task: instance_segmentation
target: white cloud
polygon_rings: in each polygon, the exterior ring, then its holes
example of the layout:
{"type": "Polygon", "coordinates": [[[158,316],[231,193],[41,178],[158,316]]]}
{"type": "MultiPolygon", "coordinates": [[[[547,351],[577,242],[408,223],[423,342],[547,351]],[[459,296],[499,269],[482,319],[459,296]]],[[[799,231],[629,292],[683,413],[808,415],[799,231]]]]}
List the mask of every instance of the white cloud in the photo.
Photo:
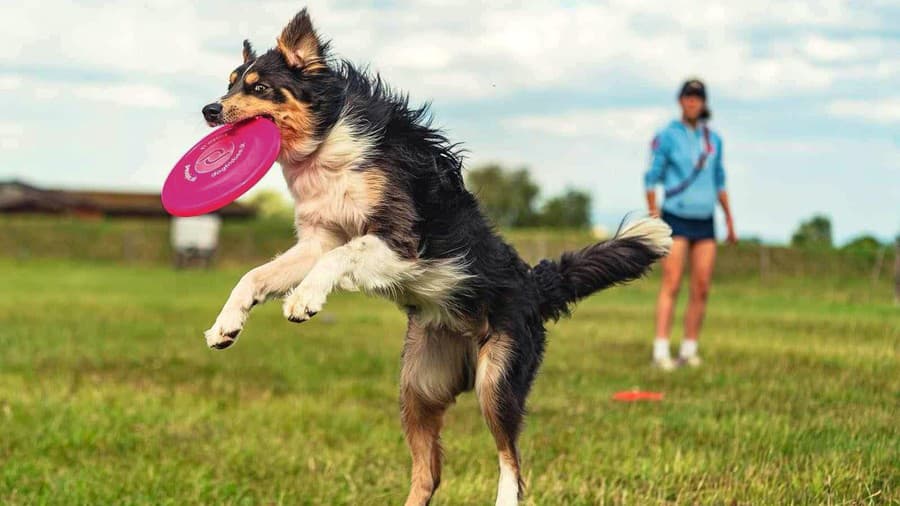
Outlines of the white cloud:
{"type": "Polygon", "coordinates": [[[883,124],[896,123],[900,123],[900,97],[891,97],[893,98],[870,99],[850,99],[836,100],[829,103],[826,109],[828,113],[834,116],[862,120],[870,122],[883,124]]]}
{"type": "Polygon", "coordinates": [[[49,101],[58,98],[62,93],[61,87],[54,84],[40,83],[35,85],[32,89],[33,94],[36,100],[41,101],[49,101]]]}
{"type": "MultiPolygon", "coordinates": [[[[379,43],[355,49],[366,55],[377,49],[371,60],[388,75],[416,93],[422,93],[422,82],[435,83],[425,91],[453,96],[453,87],[440,88],[441,76],[452,71],[455,82],[478,83],[461,88],[459,96],[487,97],[518,90],[559,88],[589,90],[608,83],[670,89],[688,74],[706,76],[716,95],[746,98],[785,96],[828,89],[843,79],[841,69],[827,64],[861,51],[872,58],[859,64],[871,70],[892,57],[888,47],[874,45],[845,48],[843,42],[818,34],[803,51],[797,33],[822,31],[833,26],[877,27],[886,22],[864,9],[854,8],[848,2],[835,0],[826,2],[732,3],[725,6],[694,2],[615,1],[604,4],[576,4],[568,8],[546,3],[515,4],[507,3],[484,5],[476,2],[433,17],[423,12],[401,28],[400,52],[390,43],[379,43]],[[426,67],[405,56],[410,47],[441,47],[443,67],[426,67]],[[772,30],[784,27],[784,31],[764,37],[754,36],[754,29],[772,30]]],[[[376,20],[376,39],[397,40],[393,30],[386,33],[376,20]]],[[[348,49],[337,37],[337,48],[348,49]]]]}
{"type": "Polygon", "coordinates": [[[173,74],[183,72],[212,72],[203,62],[219,62],[223,58],[204,48],[209,39],[228,33],[228,25],[200,13],[193,2],[107,3],[103,5],[56,1],[5,3],[0,9],[0,43],[4,48],[0,61],[23,62],[51,67],[76,67],[107,72],[143,72],[157,74],[173,74]]]}
{"type": "Polygon", "coordinates": [[[22,76],[12,75],[0,75],[0,91],[13,91],[18,89],[22,85],[23,81],[22,76]]]}
{"type": "Polygon", "coordinates": [[[23,126],[19,124],[13,123],[0,122],[0,151],[11,151],[20,148],[23,143],[25,134],[25,130],[23,126]]]}
{"type": "Polygon", "coordinates": [[[90,85],[80,85],[71,90],[74,96],[81,99],[100,102],[106,102],[124,106],[142,108],[172,108],[177,102],[176,97],[166,90],[160,87],[142,84],[92,84],[90,85]]]}
{"type": "Polygon", "coordinates": [[[53,81],[34,78],[23,78],[19,76],[0,76],[0,91],[22,90],[21,97],[30,97],[39,102],[53,101],[59,99],[76,99],[94,102],[102,102],[131,107],[164,109],[174,107],[177,102],[177,97],[170,91],[162,87],[145,83],[127,82],[96,82],[71,85],[67,86],[53,81]]]}
{"type": "Polygon", "coordinates": [[[838,61],[845,60],[860,56],[860,48],[854,43],[847,41],[839,41],[816,35],[807,38],[803,44],[803,48],[806,53],[817,60],[830,61],[838,61]]]}
{"type": "MultiPolygon", "coordinates": [[[[309,7],[323,35],[333,38],[339,54],[355,61],[369,62],[392,82],[422,98],[466,99],[502,96],[520,90],[549,89],[595,89],[598,83],[626,83],[670,90],[686,75],[697,74],[707,77],[715,95],[748,98],[791,95],[828,89],[848,77],[834,64],[855,65],[875,79],[895,79],[898,62],[896,47],[867,40],[846,41],[826,31],[833,27],[890,28],[890,20],[881,18],[875,8],[846,0],[710,3],[690,0],[668,2],[621,0],[563,6],[549,2],[528,3],[461,1],[449,8],[445,3],[401,1],[381,8],[312,0],[309,7]],[[753,35],[756,29],[768,30],[766,37],[753,35]]],[[[293,2],[183,2],[165,0],[152,3],[112,3],[102,7],[64,2],[18,2],[0,6],[0,61],[28,62],[49,67],[75,67],[134,76],[173,76],[222,80],[237,62],[239,40],[247,36],[262,48],[270,46],[278,32],[299,6],[293,2]]]]}
{"type": "Polygon", "coordinates": [[[667,118],[672,117],[672,111],[664,108],[650,107],[636,107],[632,108],[613,108],[594,110],[571,111],[559,114],[539,115],[526,115],[509,118],[503,121],[504,125],[515,128],[524,129],[547,135],[571,138],[601,138],[628,142],[632,142],[636,139],[644,140],[656,129],[662,126],[667,118]]]}

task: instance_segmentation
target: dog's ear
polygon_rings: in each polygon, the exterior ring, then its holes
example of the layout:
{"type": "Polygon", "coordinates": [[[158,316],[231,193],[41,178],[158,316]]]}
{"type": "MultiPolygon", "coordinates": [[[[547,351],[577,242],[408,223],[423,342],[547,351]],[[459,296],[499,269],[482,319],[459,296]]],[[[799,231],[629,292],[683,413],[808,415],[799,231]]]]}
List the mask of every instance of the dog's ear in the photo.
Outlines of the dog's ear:
{"type": "Polygon", "coordinates": [[[248,62],[256,59],[257,57],[256,53],[253,49],[251,43],[246,38],[243,42],[243,49],[242,54],[244,63],[248,63],[248,62]]]}
{"type": "Polygon", "coordinates": [[[289,66],[309,71],[317,71],[325,68],[324,60],[326,47],[320,42],[305,7],[291,20],[283,30],[277,41],[277,49],[283,54],[289,66]]]}

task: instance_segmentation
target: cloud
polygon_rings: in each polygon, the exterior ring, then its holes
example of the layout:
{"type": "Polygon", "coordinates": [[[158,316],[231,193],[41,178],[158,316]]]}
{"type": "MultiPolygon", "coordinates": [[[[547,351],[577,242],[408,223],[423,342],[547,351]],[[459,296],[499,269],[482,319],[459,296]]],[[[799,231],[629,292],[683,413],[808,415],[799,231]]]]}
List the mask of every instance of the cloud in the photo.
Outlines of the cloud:
{"type": "Polygon", "coordinates": [[[0,91],[4,92],[16,90],[22,86],[23,80],[21,76],[13,75],[0,75],[0,91]]]}
{"type": "Polygon", "coordinates": [[[870,99],[846,99],[833,101],[827,105],[826,111],[833,116],[861,120],[869,122],[883,124],[900,123],[900,97],[888,97],[890,98],[870,99]]]}
{"type": "MultiPolygon", "coordinates": [[[[409,8],[419,15],[400,30],[383,33],[384,26],[375,25],[375,44],[354,49],[365,55],[375,49],[372,61],[390,77],[419,93],[424,82],[429,84],[428,93],[453,96],[456,83],[468,83],[455,89],[464,98],[485,98],[517,91],[555,89],[588,90],[611,84],[669,90],[687,75],[705,75],[718,96],[744,98],[777,97],[829,90],[845,79],[836,63],[855,63],[871,70],[885,61],[896,61],[890,47],[874,44],[846,43],[826,30],[839,26],[882,28],[889,25],[872,10],[853,8],[849,2],[836,0],[825,2],[780,2],[776,8],[766,3],[733,3],[725,7],[686,1],[667,2],[615,1],[602,4],[577,3],[567,7],[548,4],[470,3],[437,16],[428,15],[426,7],[409,8]],[[440,58],[432,59],[428,67],[406,56],[411,47],[440,48],[440,58]],[[872,58],[858,63],[850,57],[860,52],[872,58]],[[442,87],[442,76],[452,73],[451,86],[442,87]],[[816,34],[804,41],[796,35],[803,32],[816,34]]],[[[337,37],[337,47],[347,49],[337,37]]]]}
{"type": "Polygon", "coordinates": [[[0,122],[0,151],[11,151],[20,148],[23,143],[25,134],[25,130],[23,126],[19,124],[13,123],[0,122]]]}
{"type": "Polygon", "coordinates": [[[177,102],[176,97],[164,88],[143,84],[98,84],[96,85],[82,85],[75,87],[72,91],[73,96],[81,99],[99,102],[106,102],[124,106],[142,108],[159,108],[164,109],[173,107],[177,102]]]}
{"type": "Polygon", "coordinates": [[[632,107],[630,108],[613,108],[590,110],[571,111],[559,114],[516,116],[503,120],[503,124],[509,127],[528,130],[547,135],[569,138],[601,138],[619,141],[632,142],[636,139],[645,139],[649,133],[663,125],[666,119],[672,115],[672,110],[656,107],[632,107]]]}
{"type": "Polygon", "coordinates": [[[101,81],[97,82],[65,85],[51,80],[36,78],[27,78],[11,76],[0,76],[0,91],[18,91],[21,98],[29,97],[39,102],[45,102],[64,98],[108,103],[129,107],[166,109],[174,107],[178,101],[174,93],[163,87],[146,83],[101,81]]]}
{"type": "MultiPolygon", "coordinates": [[[[731,2],[726,5],[686,0],[661,3],[647,0],[568,4],[459,1],[450,9],[445,2],[397,1],[381,7],[312,0],[309,8],[322,34],[332,39],[339,54],[355,61],[369,62],[390,81],[422,98],[465,101],[506,96],[521,91],[558,89],[593,90],[600,84],[641,86],[670,90],[687,75],[705,75],[717,96],[744,98],[789,96],[827,90],[847,80],[844,66],[852,65],[876,79],[895,79],[900,62],[896,46],[867,39],[845,41],[833,28],[853,26],[857,30],[882,30],[891,28],[891,18],[880,14],[876,4],[863,5],[847,0],[785,0],[775,5],[765,2],[731,2]]],[[[90,5],[51,1],[52,6],[21,2],[0,6],[0,64],[27,61],[38,67],[83,69],[146,81],[142,76],[208,81],[223,79],[237,63],[240,38],[249,37],[261,48],[268,47],[298,6],[290,1],[237,2],[164,0],[152,3],[112,3],[100,9],[90,5]]]]}

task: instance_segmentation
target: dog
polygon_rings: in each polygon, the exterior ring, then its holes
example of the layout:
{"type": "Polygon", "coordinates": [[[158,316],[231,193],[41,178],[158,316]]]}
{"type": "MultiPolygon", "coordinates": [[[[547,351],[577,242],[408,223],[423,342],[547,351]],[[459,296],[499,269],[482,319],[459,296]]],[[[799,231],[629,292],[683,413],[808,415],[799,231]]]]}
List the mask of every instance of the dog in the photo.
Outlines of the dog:
{"type": "Polygon", "coordinates": [[[284,296],[283,314],[291,322],[304,322],[317,315],[334,289],[358,290],[395,301],[408,315],[400,378],[401,421],[412,456],[411,487],[405,505],[428,505],[440,482],[442,454],[439,439],[443,415],[460,393],[474,389],[499,455],[498,505],[518,504],[523,490],[517,441],[522,427],[526,399],[545,349],[545,322],[568,315],[572,304],[594,292],[644,275],[655,261],[666,255],[671,244],[670,228],[656,218],[643,218],[621,228],[614,238],[530,267],[496,232],[463,182],[460,148],[431,125],[427,107],[411,108],[406,97],[394,93],[378,76],[331,57],[304,8],[285,26],[274,48],[259,56],[245,39],[242,62],[230,75],[226,94],[201,110],[209,125],[228,124],[263,115],[275,122],[281,133],[280,165],[295,205],[296,244],[271,261],[247,272],[238,282],[211,328],[204,333],[208,346],[219,350],[234,344],[252,307],[274,296],[284,296]]]}

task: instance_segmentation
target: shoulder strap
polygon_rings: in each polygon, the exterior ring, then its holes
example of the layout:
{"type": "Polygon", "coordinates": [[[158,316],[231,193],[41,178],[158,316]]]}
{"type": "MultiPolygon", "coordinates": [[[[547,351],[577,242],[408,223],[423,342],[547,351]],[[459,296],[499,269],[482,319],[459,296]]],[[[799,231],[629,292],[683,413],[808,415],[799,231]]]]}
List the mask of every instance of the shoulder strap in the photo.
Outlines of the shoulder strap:
{"type": "Polygon", "coordinates": [[[704,123],[703,128],[704,148],[697,160],[694,169],[688,177],[680,183],[674,187],[666,190],[664,195],[667,198],[675,196],[685,191],[698,177],[705,165],[706,160],[713,150],[708,127],[704,123]]]}

